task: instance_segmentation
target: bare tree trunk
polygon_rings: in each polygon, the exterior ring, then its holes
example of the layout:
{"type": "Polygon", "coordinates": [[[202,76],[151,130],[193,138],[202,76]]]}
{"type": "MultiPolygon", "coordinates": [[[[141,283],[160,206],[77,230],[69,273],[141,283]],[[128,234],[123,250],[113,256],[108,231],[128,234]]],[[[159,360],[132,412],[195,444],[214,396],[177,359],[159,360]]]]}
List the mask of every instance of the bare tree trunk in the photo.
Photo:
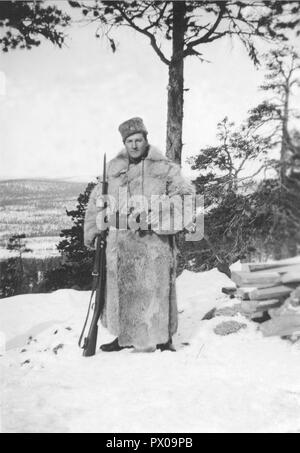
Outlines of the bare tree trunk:
{"type": "Polygon", "coordinates": [[[175,162],[181,164],[182,140],[183,118],[183,109],[184,69],[184,60],[183,56],[185,28],[185,17],[186,5],[184,1],[173,2],[173,49],[171,61],[169,67],[168,100],[167,127],[167,134],[166,153],[168,158],[175,162]]]}

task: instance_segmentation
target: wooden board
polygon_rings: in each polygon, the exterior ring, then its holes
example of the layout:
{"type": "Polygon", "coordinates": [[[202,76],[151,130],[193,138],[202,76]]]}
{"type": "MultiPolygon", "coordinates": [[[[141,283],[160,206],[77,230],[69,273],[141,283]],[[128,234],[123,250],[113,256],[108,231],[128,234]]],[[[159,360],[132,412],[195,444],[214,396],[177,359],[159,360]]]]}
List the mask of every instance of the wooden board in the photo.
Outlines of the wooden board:
{"type": "Polygon", "coordinates": [[[297,256],[292,258],[265,263],[242,263],[242,271],[249,272],[253,272],[272,269],[275,269],[279,267],[287,266],[300,265],[300,256],[297,256]]]}
{"type": "Polygon", "coordinates": [[[266,311],[270,309],[277,308],[281,306],[283,302],[277,299],[271,299],[267,300],[263,300],[265,301],[257,300],[245,300],[241,302],[241,310],[247,313],[254,313],[258,311],[266,311]]]}
{"type": "Polygon", "coordinates": [[[236,292],[236,296],[242,300],[250,300],[250,296],[249,295],[252,289],[254,288],[238,288],[236,292]]]}
{"type": "Polygon", "coordinates": [[[264,300],[271,299],[286,298],[289,296],[293,289],[287,286],[281,285],[282,286],[277,286],[269,288],[258,289],[254,289],[251,291],[249,291],[249,296],[250,300],[264,300]]]}
{"type": "Polygon", "coordinates": [[[283,305],[284,301],[275,299],[271,299],[273,300],[268,300],[258,301],[258,309],[261,310],[269,310],[274,308],[278,308],[283,305]]]}
{"type": "Polygon", "coordinates": [[[283,285],[271,287],[265,288],[243,287],[237,289],[236,296],[242,300],[257,300],[261,301],[271,299],[280,299],[287,298],[293,290],[293,288],[283,285]]]}
{"type": "Polygon", "coordinates": [[[269,273],[273,273],[275,272],[281,275],[283,275],[287,273],[296,273],[300,274],[300,265],[296,265],[285,266],[277,267],[276,269],[272,268],[270,269],[266,269],[258,271],[253,272],[253,274],[258,275],[261,273],[265,273],[263,274],[269,273]]]}
{"type": "Polygon", "coordinates": [[[237,286],[242,287],[262,287],[275,286],[281,283],[281,277],[279,273],[275,272],[264,273],[264,272],[257,273],[234,271],[232,270],[231,279],[237,286]]]}
{"type": "Polygon", "coordinates": [[[237,288],[235,287],[223,287],[222,290],[223,293],[229,295],[235,295],[235,294],[237,290],[237,288]]]}
{"type": "Polygon", "coordinates": [[[285,284],[294,283],[299,283],[300,286],[300,272],[295,272],[295,271],[293,272],[289,272],[281,276],[281,283],[285,284]]]}
{"type": "Polygon", "coordinates": [[[270,317],[267,311],[258,311],[249,315],[250,320],[252,320],[259,323],[260,324],[264,323],[270,320],[270,317]]]}

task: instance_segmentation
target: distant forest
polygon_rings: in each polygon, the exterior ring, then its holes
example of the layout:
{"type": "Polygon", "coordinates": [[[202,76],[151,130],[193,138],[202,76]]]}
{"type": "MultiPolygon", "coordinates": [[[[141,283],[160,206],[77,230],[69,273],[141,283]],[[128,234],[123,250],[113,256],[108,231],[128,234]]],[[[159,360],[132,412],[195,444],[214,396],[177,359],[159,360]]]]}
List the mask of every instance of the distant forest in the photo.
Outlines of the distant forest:
{"type": "Polygon", "coordinates": [[[58,236],[62,229],[70,226],[70,220],[66,213],[66,209],[73,209],[75,205],[79,193],[83,191],[87,184],[84,182],[71,182],[59,180],[35,179],[15,179],[13,180],[4,180],[0,181],[0,247],[4,247],[8,238],[14,234],[24,233],[27,237],[50,236],[58,236]]]}

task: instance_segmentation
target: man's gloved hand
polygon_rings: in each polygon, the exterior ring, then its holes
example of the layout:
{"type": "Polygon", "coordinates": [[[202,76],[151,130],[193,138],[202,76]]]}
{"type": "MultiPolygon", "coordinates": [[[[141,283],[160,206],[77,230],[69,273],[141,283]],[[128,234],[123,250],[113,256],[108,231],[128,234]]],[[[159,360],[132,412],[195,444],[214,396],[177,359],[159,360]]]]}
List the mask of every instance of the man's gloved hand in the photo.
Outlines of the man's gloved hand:
{"type": "Polygon", "coordinates": [[[98,195],[96,199],[96,207],[98,211],[100,211],[106,208],[107,206],[107,202],[105,201],[103,196],[99,195],[98,195]]]}
{"type": "Polygon", "coordinates": [[[139,211],[139,210],[131,208],[129,215],[127,217],[127,228],[132,231],[138,232],[140,236],[151,233],[150,228],[148,224],[147,219],[148,214],[147,213],[144,209],[139,211]]]}
{"type": "Polygon", "coordinates": [[[99,232],[101,233],[101,231],[105,231],[109,228],[110,220],[111,215],[114,213],[114,207],[110,200],[105,196],[103,195],[98,195],[97,199],[96,200],[96,208],[97,212],[96,219],[96,225],[99,232]]]}
{"type": "Polygon", "coordinates": [[[146,227],[145,218],[146,218],[146,214],[144,210],[139,210],[135,208],[131,208],[129,213],[127,216],[127,228],[133,231],[137,231],[141,229],[141,227],[146,227]]]}
{"type": "Polygon", "coordinates": [[[99,231],[96,235],[93,241],[93,247],[95,250],[97,242],[99,240],[101,241],[101,245],[103,246],[106,240],[107,232],[107,230],[103,231],[99,231]]]}
{"type": "Polygon", "coordinates": [[[95,251],[96,247],[96,242],[98,235],[96,234],[92,240],[88,241],[85,245],[89,251],[95,251]]]}

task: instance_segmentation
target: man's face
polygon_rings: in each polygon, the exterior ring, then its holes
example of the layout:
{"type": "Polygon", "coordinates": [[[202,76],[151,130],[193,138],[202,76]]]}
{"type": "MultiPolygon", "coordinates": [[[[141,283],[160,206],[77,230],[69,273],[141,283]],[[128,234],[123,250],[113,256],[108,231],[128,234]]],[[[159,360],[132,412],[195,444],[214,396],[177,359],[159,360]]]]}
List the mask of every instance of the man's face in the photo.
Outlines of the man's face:
{"type": "Polygon", "coordinates": [[[136,159],[143,155],[144,154],[146,150],[148,145],[148,141],[147,140],[142,133],[137,133],[130,135],[125,141],[125,147],[128,153],[132,158],[136,159]]]}

